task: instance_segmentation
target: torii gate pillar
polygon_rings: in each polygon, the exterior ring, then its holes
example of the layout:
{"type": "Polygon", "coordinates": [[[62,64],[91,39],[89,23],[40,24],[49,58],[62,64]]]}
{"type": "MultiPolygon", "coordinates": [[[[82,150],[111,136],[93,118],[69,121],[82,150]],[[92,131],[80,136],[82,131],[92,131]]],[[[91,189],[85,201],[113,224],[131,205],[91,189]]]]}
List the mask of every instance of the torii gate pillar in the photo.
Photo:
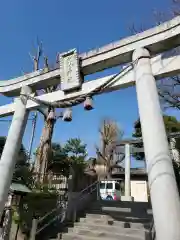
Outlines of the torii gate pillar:
{"type": "Polygon", "coordinates": [[[163,119],[160,106],[159,99],[154,76],[153,76],[151,67],[149,51],[143,48],[141,48],[134,51],[133,55],[134,67],[134,74],[136,83],[136,87],[138,103],[144,146],[146,160],[151,199],[155,225],[157,240],[180,240],[180,200],[176,183],[172,162],[170,155],[163,119]]]}
{"type": "MultiPolygon", "coordinates": [[[[7,199],[15,166],[17,157],[20,149],[23,136],[27,121],[29,112],[30,111],[26,110],[27,97],[22,97],[18,98],[17,98],[15,103],[16,105],[14,114],[10,128],[8,134],[4,148],[2,154],[0,161],[0,219],[4,209],[5,203],[7,199]]],[[[23,94],[31,94],[31,89],[27,86],[23,86],[21,92],[23,94]]]]}

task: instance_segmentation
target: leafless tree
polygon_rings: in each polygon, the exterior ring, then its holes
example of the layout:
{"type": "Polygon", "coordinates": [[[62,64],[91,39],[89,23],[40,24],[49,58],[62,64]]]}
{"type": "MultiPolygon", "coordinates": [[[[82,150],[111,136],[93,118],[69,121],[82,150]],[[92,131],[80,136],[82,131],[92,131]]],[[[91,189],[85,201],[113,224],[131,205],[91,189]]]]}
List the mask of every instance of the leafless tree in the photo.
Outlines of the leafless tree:
{"type": "MultiPolygon", "coordinates": [[[[41,179],[43,179],[43,175],[46,173],[49,160],[49,158],[51,155],[51,145],[54,128],[55,123],[58,118],[62,116],[62,113],[58,114],[54,108],[49,107],[43,108],[45,107],[39,107],[37,110],[43,115],[44,119],[44,124],[40,141],[39,145],[36,152],[36,157],[35,162],[34,171],[42,177],[41,179]]],[[[44,53],[42,45],[42,42],[37,41],[37,49],[32,56],[31,52],[30,54],[29,54],[33,62],[33,67],[34,71],[38,71],[40,63],[41,57],[43,57],[44,62],[43,71],[46,72],[50,71],[51,69],[49,65],[48,58],[44,53]]],[[[49,93],[57,90],[58,86],[53,86],[55,85],[48,87],[39,91],[37,91],[38,96],[39,95],[43,93],[49,93]]]]}
{"type": "Polygon", "coordinates": [[[33,56],[30,52],[29,54],[31,59],[33,63],[33,69],[34,71],[38,71],[39,70],[39,66],[40,58],[42,55],[43,51],[42,46],[42,42],[39,42],[38,38],[37,41],[37,46],[38,44],[37,49],[38,50],[34,49],[34,51],[33,56]]]}
{"type": "Polygon", "coordinates": [[[95,164],[93,165],[96,167],[97,171],[103,166],[104,166],[105,174],[107,178],[110,178],[112,173],[113,168],[122,160],[123,160],[123,157],[120,161],[120,158],[118,161],[114,161],[113,156],[113,151],[117,141],[121,139],[123,135],[123,131],[121,130],[120,129],[115,121],[108,119],[104,119],[101,124],[99,131],[100,135],[100,139],[101,147],[96,147],[97,159],[95,164]]]}
{"type": "MultiPolygon", "coordinates": [[[[165,109],[168,108],[174,108],[180,110],[180,75],[179,75],[168,78],[159,80],[157,83],[159,94],[162,104],[162,105],[165,109]]],[[[170,20],[171,18],[176,16],[180,14],[180,0],[172,0],[172,7],[169,12],[163,13],[165,12],[161,12],[155,11],[154,13],[156,24],[156,25],[160,24],[165,21],[170,20]]],[[[180,54],[180,47],[177,47],[177,48],[170,50],[167,54],[171,55],[175,55],[180,54]]]]}
{"type": "MultiPolygon", "coordinates": [[[[180,74],[176,76],[164,79],[157,81],[157,85],[160,98],[162,105],[163,109],[171,108],[180,109],[180,74]]],[[[154,25],[159,25],[164,22],[176,16],[180,15],[180,0],[172,0],[172,5],[170,10],[166,12],[162,12],[154,10],[153,12],[154,20],[154,25]]],[[[133,24],[130,29],[131,33],[138,33],[143,31],[150,27],[149,26],[145,26],[143,25],[139,27],[137,27],[133,24]]],[[[180,47],[177,47],[177,48],[167,52],[167,55],[173,55],[180,54],[180,47]]]]}

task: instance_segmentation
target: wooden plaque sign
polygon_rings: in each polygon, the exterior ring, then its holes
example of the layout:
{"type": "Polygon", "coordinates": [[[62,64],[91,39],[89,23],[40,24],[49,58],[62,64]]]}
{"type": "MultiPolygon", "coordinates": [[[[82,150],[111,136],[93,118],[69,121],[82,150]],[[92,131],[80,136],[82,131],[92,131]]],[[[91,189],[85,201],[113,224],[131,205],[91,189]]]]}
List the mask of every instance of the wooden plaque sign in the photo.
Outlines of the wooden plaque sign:
{"type": "Polygon", "coordinates": [[[61,85],[61,89],[64,91],[68,91],[76,89],[80,87],[81,87],[82,81],[80,74],[80,69],[78,56],[77,51],[78,50],[74,49],[60,55],[60,67],[61,85]]]}

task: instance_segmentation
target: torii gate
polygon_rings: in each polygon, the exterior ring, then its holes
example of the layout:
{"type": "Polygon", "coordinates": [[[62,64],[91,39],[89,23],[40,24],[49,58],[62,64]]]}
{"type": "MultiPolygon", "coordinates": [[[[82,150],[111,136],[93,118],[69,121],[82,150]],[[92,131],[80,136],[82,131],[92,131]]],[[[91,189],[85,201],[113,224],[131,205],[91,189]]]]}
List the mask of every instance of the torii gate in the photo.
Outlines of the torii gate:
{"type": "Polygon", "coordinates": [[[15,164],[15,160],[20,146],[29,110],[36,109],[42,102],[45,106],[49,104],[58,107],[67,106],[63,102],[66,100],[72,100],[77,103],[92,92],[96,94],[115,90],[136,84],[137,97],[145,152],[147,164],[147,168],[151,197],[157,240],[180,240],[180,201],[177,188],[165,130],[156,86],[155,79],[176,75],[180,73],[180,56],[175,56],[165,57],[164,52],[180,45],[180,17],[176,17],[170,21],[141,33],[124,39],[87,53],[79,55],[73,50],[67,53],[60,55],[60,68],[46,73],[41,70],[7,81],[1,81],[0,92],[6,96],[21,96],[12,103],[0,107],[0,117],[13,115],[13,119],[8,134],[5,146],[1,157],[0,166],[0,212],[2,213],[9,189],[15,164]],[[107,68],[131,62],[132,63],[119,74],[114,76],[109,76],[85,83],[81,77],[107,68]],[[61,77],[62,88],[58,91],[36,97],[32,94],[38,89],[41,89],[49,85],[60,83],[61,77]]]}

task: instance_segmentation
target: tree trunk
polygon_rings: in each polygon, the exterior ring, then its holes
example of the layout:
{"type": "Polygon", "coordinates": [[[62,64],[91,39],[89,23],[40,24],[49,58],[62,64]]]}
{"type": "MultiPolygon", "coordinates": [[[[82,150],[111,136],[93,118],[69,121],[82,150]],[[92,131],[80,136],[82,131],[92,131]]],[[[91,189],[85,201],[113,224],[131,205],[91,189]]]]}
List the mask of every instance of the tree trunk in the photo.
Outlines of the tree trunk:
{"type": "Polygon", "coordinates": [[[35,172],[39,174],[41,179],[42,178],[43,178],[45,173],[47,172],[47,168],[50,154],[51,148],[51,144],[53,133],[55,123],[55,119],[54,119],[47,117],[45,120],[44,126],[40,140],[40,144],[38,148],[36,160],[35,172]]]}
{"type": "Polygon", "coordinates": [[[5,215],[3,225],[2,232],[0,238],[2,240],[8,240],[10,236],[10,233],[12,221],[12,211],[11,209],[7,209],[5,212],[5,215]]]}

